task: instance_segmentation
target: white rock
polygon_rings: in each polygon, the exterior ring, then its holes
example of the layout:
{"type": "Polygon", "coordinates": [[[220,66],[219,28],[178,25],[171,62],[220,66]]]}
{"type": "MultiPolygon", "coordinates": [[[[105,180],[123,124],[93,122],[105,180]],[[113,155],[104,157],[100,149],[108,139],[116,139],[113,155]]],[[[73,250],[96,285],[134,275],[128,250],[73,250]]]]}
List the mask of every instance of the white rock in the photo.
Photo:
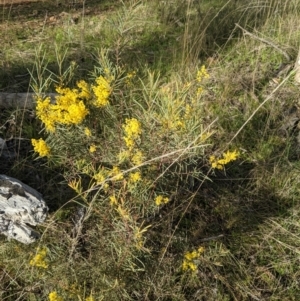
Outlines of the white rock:
{"type": "Polygon", "coordinates": [[[18,180],[4,175],[0,175],[0,232],[10,238],[15,239],[23,243],[28,244],[34,242],[40,235],[26,224],[29,224],[35,226],[44,222],[47,216],[48,208],[39,192],[18,180]]]}

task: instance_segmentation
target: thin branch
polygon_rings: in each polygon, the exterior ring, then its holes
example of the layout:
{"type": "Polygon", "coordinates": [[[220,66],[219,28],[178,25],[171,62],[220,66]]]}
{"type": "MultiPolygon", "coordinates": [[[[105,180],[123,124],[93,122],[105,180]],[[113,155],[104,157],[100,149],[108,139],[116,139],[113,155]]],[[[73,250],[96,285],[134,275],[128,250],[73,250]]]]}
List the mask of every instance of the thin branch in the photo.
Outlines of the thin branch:
{"type": "Polygon", "coordinates": [[[254,111],[241,127],[239,129],[233,137],[229,142],[228,145],[232,144],[231,143],[240,133],[253,117],[260,109],[260,108],[264,106],[266,102],[270,100],[275,93],[276,92],[284,85],[291,76],[295,74],[295,71],[293,71],[289,73],[283,80],[269,95],[254,111]]]}
{"type": "Polygon", "coordinates": [[[256,35],[252,33],[251,33],[242,27],[238,24],[236,23],[235,25],[242,30],[244,34],[249,36],[268,45],[272,47],[282,54],[288,61],[291,61],[291,58],[289,54],[278,46],[273,42],[269,40],[259,37],[256,35]]]}

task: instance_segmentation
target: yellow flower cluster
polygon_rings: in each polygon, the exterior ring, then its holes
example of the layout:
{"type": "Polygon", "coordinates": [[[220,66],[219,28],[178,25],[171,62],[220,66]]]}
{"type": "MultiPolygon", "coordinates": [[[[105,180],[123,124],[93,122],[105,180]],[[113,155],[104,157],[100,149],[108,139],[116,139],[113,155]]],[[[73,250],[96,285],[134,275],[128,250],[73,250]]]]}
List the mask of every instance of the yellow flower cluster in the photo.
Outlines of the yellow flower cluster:
{"type": "Polygon", "coordinates": [[[84,130],[84,134],[88,137],[90,137],[92,135],[91,130],[87,127],[85,127],[84,130]]]}
{"type": "Polygon", "coordinates": [[[160,204],[165,204],[169,202],[169,198],[161,196],[162,195],[160,195],[156,197],[155,200],[155,204],[158,206],[162,205],[160,204]]]}
{"type": "Polygon", "coordinates": [[[63,298],[62,297],[58,295],[56,291],[52,291],[54,292],[50,292],[48,298],[49,296],[49,301],[63,301],[63,298]]]}
{"type": "Polygon", "coordinates": [[[222,158],[220,159],[218,159],[214,156],[210,156],[209,160],[211,164],[212,168],[216,168],[222,170],[223,170],[225,165],[232,161],[234,161],[238,158],[239,154],[240,153],[236,150],[232,151],[233,152],[228,151],[225,153],[224,153],[222,158]]]}
{"type": "Polygon", "coordinates": [[[110,197],[109,195],[110,205],[112,206],[117,205],[118,202],[116,196],[115,195],[111,195],[110,197]]]}
{"type": "Polygon", "coordinates": [[[123,175],[122,171],[118,168],[120,167],[114,166],[113,166],[112,170],[110,172],[110,176],[111,176],[113,181],[118,181],[122,180],[124,176],[123,175]]]}
{"type": "MultiPolygon", "coordinates": [[[[198,83],[199,84],[204,80],[202,79],[206,79],[210,77],[207,71],[205,66],[203,65],[198,71],[197,73],[196,80],[198,83]]],[[[199,96],[203,91],[203,87],[199,86],[201,87],[198,87],[197,92],[197,96],[199,96]]]]}
{"type": "Polygon", "coordinates": [[[92,85],[92,89],[96,97],[96,98],[93,104],[97,107],[99,108],[108,105],[109,101],[109,97],[111,93],[111,89],[110,84],[103,76],[99,76],[96,80],[96,84],[98,85],[92,85]]]}
{"type": "Polygon", "coordinates": [[[58,87],[57,86],[56,90],[59,95],[56,98],[56,103],[52,103],[49,97],[44,99],[40,98],[37,99],[37,105],[36,110],[38,118],[42,121],[45,125],[46,130],[50,132],[54,132],[56,124],[61,124],[68,125],[77,124],[81,123],[89,112],[84,103],[83,100],[90,96],[88,92],[85,87],[87,84],[83,81],[79,81],[77,85],[79,89],[73,89],[58,87]]]}
{"type": "Polygon", "coordinates": [[[136,150],[132,155],[131,158],[131,162],[135,165],[139,165],[143,162],[144,156],[143,158],[143,154],[140,150],[136,150]]]}
{"type": "Polygon", "coordinates": [[[78,95],[80,99],[85,99],[87,100],[91,98],[92,96],[90,90],[89,84],[87,83],[83,80],[82,80],[78,82],[77,81],[77,86],[80,90],[79,89],[79,93],[78,95]]]}
{"type": "Polygon", "coordinates": [[[84,300],[86,301],[95,301],[94,297],[91,295],[84,300]]]}
{"type": "Polygon", "coordinates": [[[206,79],[210,77],[207,71],[205,66],[203,64],[200,69],[197,72],[197,74],[196,79],[198,83],[202,82],[203,79],[206,79]]]}
{"type": "Polygon", "coordinates": [[[96,152],[97,147],[96,146],[95,144],[91,144],[89,148],[89,152],[92,153],[96,152]]]}
{"type": "Polygon", "coordinates": [[[113,166],[112,169],[102,167],[98,168],[100,169],[87,171],[88,174],[92,174],[92,176],[96,183],[96,185],[103,185],[103,188],[105,192],[107,192],[109,188],[109,184],[112,182],[121,181],[124,177],[122,170],[117,166],[113,166]]]}
{"type": "Polygon", "coordinates": [[[129,175],[129,183],[132,184],[133,184],[141,180],[141,174],[138,170],[137,172],[131,173],[129,175]]]}
{"type": "Polygon", "coordinates": [[[50,154],[50,149],[46,142],[42,139],[40,138],[39,140],[33,139],[31,139],[31,142],[33,146],[34,150],[34,151],[38,153],[40,157],[49,156],[50,154]]]}
{"type": "Polygon", "coordinates": [[[141,126],[140,122],[135,118],[127,119],[126,117],[125,123],[123,126],[123,127],[125,134],[124,138],[126,145],[129,150],[132,150],[136,141],[142,133],[141,126]]]}
{"type": "Polygon", "coordinates": [[[47,255],[47,249],[45,248],[38,248],[37,251],[36,255],[31,259],[29,263],[31,266],[40,267],[47,269],[48,267],[48,265],[45,259],[47,255]]]}
{"type": "Polygon", "coordinates": [[[98,172],[93,175],[93,177],[96,181],[97,185],[98,185],[104,182],[108,175],[107,176],[107,171],[103,168],[101,168],[98,172]]]}
{"type": "Polygon", "coordinates": [[[182,270],[185,271],[192,270],[190,271],[195,272],[197,268],[197,264],[195,262],[201,255],[204,251],[204,248],[202,247],[197,248],[199,249],[189,252],[185,253],[184,258],[182,265],[182,270]]]}

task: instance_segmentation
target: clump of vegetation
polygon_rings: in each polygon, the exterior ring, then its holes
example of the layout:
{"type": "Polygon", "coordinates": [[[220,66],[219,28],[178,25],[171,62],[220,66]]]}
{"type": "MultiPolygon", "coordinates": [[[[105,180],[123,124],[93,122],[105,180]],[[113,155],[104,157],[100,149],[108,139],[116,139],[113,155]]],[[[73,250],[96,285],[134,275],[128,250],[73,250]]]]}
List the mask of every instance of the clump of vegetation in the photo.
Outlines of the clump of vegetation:
{"type": "Polygon", "coordinates": [[[7,300],[91,301],[98,300],[297,300],[300,293],[298,287],[298,234],[299,201],[297,102],[298,88],[294,85],[291,70],[280,74],[289,57],[294,59],[299,39],[299,31],[291,31],[283,20],[297,20],[296,4],[274,0],[266,5],[254,0],[246,5],[237,1],[178,1],[171,4],[167,1],[127,1],[112,6],[91,2],[91,6],[69,7],[71,13],[51,27],[45,23],[39,47],[30,48],[30,86],[36,94],[36,108],[33,113],[25,110],[1,111],[1,134],[25,138],[30,153],[24,155],[21,148],[10,170],[11,174],[42,192],[51,212],[37,245],[25,246],[13,241],[2,241],[0,249],[1,267],[0,298],[7,300]],[[73,20],[77,10],[81,11],[77,21],[73,20]],[[280,23],[273,12],[282,16],[280,23]]]}

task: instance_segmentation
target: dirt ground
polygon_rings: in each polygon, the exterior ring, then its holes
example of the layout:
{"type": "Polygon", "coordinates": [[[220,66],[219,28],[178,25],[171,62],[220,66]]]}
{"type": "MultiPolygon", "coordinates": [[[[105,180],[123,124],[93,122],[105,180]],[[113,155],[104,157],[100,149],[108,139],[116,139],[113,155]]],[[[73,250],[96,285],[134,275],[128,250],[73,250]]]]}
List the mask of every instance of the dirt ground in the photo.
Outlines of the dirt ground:
{"type": "Polygon", "coordinates": [[[42,2],[44,1],[36,0],[0,0],[0,5],[7,5],[20,4],[24,3],[39,2],[39,1],[42,2]]]}

